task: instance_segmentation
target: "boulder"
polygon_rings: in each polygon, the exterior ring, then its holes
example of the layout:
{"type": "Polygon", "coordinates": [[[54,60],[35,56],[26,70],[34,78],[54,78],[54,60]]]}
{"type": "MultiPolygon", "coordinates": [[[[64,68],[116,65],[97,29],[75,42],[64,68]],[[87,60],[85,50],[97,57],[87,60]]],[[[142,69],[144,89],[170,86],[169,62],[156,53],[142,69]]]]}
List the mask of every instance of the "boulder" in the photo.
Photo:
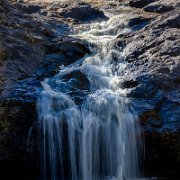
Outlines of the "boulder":
{"type": "Polygon", "coordinates": [[[138,8],[142,8],[147,5],[155,1],[156,0],[130,0],[129,3],[130,6],[138,8]]]}
{"type": "Polygon", "coordinates": [[[72,7],[71,7],[68,9],[63,9],[63,11],[59,14],[65,18],[72,18],[78,21],[90,21],[100,19],[107,19],[107,18],[104,14],[103,12],[98,9],[91,7],[91,5],[84,3],[79,3],[81,4],[76,4],[72,7]]]}
{"type": "Polygon", "coordinates": [[[128,24],[131,29],[135,30],[139,30],[149,24],[152,19],[153,18],[148,18],[141,16],[137,16],[139,17],[135,17],[130,19],[128,24]]]}
{"type": "Polygon", "coordinates": [[[68,94],[75,102],[76,104],[81,105],[84,100],[85,100],[87,96],[90,91],[90,84],[88,79],[84,73],[80,70],[78,69],[74,69],[76,70],[73,70],[64,74],[61,73],[61,72],[52,78],[51,79],[50,78],[48,83],[50,84],[51,88],[57,91],[68,94]],[[58,84],[57,79],[61,79],[61,83],[59,83],[58,84]]]}
{"type": "Polygon", "coordinates": [[[85,55],[90,53],[89,47],[88,49],[86,44],[85,43],[72,40],[65,41],[67,40],[63,41],[60,41],[62,42],[48,44],[48,45],[46,48],[47,53],[41,67],[40,65],[36,72],[38,79],[43,79],[46,77],[51,77],[58,73],[59,70],[61,66],[67,66],[75,62],[85,56],[85,55]]]}
{"type": "Polygon", "coordinates": [[[144,7],[143,9],[148,12],[163,13],[170,11],[174,9],[173,6],[159,3],[160,2],[154,2],[156,3],[152,3],[144,7]]]}

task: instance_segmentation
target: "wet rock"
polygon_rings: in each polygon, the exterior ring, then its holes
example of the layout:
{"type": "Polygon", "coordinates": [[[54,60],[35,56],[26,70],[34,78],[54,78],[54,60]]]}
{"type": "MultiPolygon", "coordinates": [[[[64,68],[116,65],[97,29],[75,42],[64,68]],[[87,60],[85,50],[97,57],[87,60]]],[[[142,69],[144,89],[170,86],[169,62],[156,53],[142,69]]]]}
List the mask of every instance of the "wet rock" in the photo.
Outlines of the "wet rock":
{"type": "MultiPolygon", "coordinates": [[[[180,28],[180,15],[177,10],[173,11],[172,11],[168,13],[165,15],[164,16],[164,17],[159,20],[155,21],[158,22],[155,26],[155,22],[154,21],[155,28],[180,28]]],[[[178,31],[177,32],[178,34],[178,31]]]]}
{"type": "Polygon", "coordinates": [[[8,9],[8,6],[6,5],[9,5],[7,1],[5,0],[1,0],[0,5],[0,7],[4,9],[8,9]]]}
{"type": "Polygon", "coordinates": [[[36,73],[38,77],[38,79],[43,79],[46,77],[51,77],[58,73],[59,70],[61,66],[67,66],[74,63],[75,62],[86,55],[90,53],[90,51],[86,46],[88,45],[79,42],[69,41],[62,41],[62,42],[50,44],[46,47],[47,49],[46,51],[52,53],[47,54],[42,64],[42,67],[38,68],[36,73]]]}
{"type": "Polygon", "coordinates": [[[54,52],[58,52],[58,51],[60,52],[71,59],[71,62],[67,61],[68,62],[64,61],[65,65],[67,65],[76,61],[76,60],[81,58],[87,54],[91,53],[90,52],[89,47],[88,49],[87,44],[80,43],[76,41],[65,41],[60,43],[54,44],[53,49],[54,52]]]}
{"type": "Polygon", "coordinates": [[[77,70],[70,71],[69,73],[63,74],[61,76],[61,73],[55,76],[49,80],[49,82],[52,88],[56,91],[63,92],[61,93],[66,93],[74,100],[76,104],[81,105],[90,91],[90,84],[88,79],[84,73],[77,69],[77,70]],[[58,83],[57,79],[60,79],[60,82],[58,83]]]}
{"type": "Polygon", "coordinates": [[[18,79],[24,79],[29,77],[35,72],[36,68],[38,65],[40,66],[43,59],[44,53],[41,48],[42,48],[41,46],[37,45],[32,46],[26,44],[26,47],[24,46],[23,43],[19,44],[18,44],[13,47],[9,48],[12,49],[11,54],[10,53],[4,65],[5,67],[9,67],[10,68],[5,68],[3,69],[3,73],[6,78],[17,80],[18,79]],[[14,47],[17,47],[17,50],[15,51],[14,47]],[[26,53],[30,55],[26,57],[26,53]],[[30,60],[34,59],[34,61],[33,62],[30,60]],[[18,51],[19,53],[19,54],[17,53],[18,51]],[[13,60],[10,59],[13,58],[13,60]]]}
{"type": "Polygon", "coordinates": [[[156,94],[157,90],[158,89],[154,88],[154,86],[150,84],[141,84],[133,90],[128,94],[128,97],[143,98],[151,98],[156,94]]]}
{"type": "Polygon", "coordinates": [[[41,29],[43,35],[50,38],[54,38],[55,36],[55,34],[53,30],[49,28],[45,27],[43,29],[42,27],[42,31],[41,29]]]}
{"type": "Polygon", "coordinates": [[[27,153],[27,142],[29,131],[33,123],[36,122],[37,118],[36,105],[36,101],[38,94],[42,91],[41,88],[40,82],[34,78],[30,78],[13,83],[11,83],[5,88],[3,89],[5,92],[7,87],[7,92],[0,96],[0,137],[1,135],[0,142],[1,146],[0,151],[0,169],[4,170],[1,174],[1,178],[7,179],[8,178],[12,179],[14,176],[18,179],[23,179],[28,175],[32,179],[37,176],[36,172],[37,166],[37,160],[34,155],[27,153]],[[7,175],[7,168],[11,173],[7,175]]]}
{"type": "Polygon", "coordinates": [[[64,55],[55,53],[53,54],[47,54],[44,61],[43,62],[43,66],[37,69],[36,75],[37,75],[39,80],[42,80],[46,78],[46,77],[50,77],[58,73],[58,71],[62,65],[63,65],[66,58],[64,55]]]}
{"type": "Polygon", "coordinates": [[[155,1],[156,0],[130,0],[129,3],[130,6],[138,8],[142,8],[147,5],[155,1]]]}
{"type": "Polygon", "coordinates": [[[162,127],[162,121],[160,116],[158,112],[158,110],[148,110],[150,111],[146,111],[141,114],[139,118],[140,120],[141,125],[146,126],[150,126],[150,128],[153,127],[153,128],[158,127],[156,128],[161,127],[162,127]]]}
{"type": "Polygon", "coordinates": [[[28,175],[31,179],[35,173],[35,167],[33,170],[33,166],[36,167],[36,161],[35,161],[32,156],[31,162],[28,161],[27,146],[27,136],[29,132],[29,128],[32,126],[32,122],[36,120],[35,104],[33,103],[29,103],[16,100],[8,99],[0,100],[0,118],[1,116],[0,123],[0,137],[1,135],[0,142],[1,146],[0,151],[0,160],[1,178],[4,179],[10,178],[11,179],[18,178],[22,179],[28,175]],[[7,169],[11,173],[7,174],[7,169]]]}
{"type": "MultiPolygon", "coordinates": [[[[178,159],[178,155],[180,151],[180,147],[175,145],[179,142],[180,132],[179,120],[180,94],[178,90],[180,87],[179,80],[180,56],[180,42],[178,37],[180,37],[180,30],[179,32],[180,22],[179,9],[176,4],[174,6],[175,0],[164,2],[164,6],[169,6],[174,7],[169,12],[161,13],[157,16],[154,16],[153,20],[149,21],[146,26],[138,31],[134,31],[118,37],[119,41],[115,43],[123,49],[124,58],[127,65],[127,70],[124,70],[127,74],[125,78],[127,82],[132,80],[136,82],[134,86],[130,89],[128,95],[132,100],[139,117],[144,134],[145,141],[146,155],[145,166],[148,170],[152,170],[151,175],[156,171],[156,176],[166,176],[169,172],[173,174],[171,175],[179,177],[178,170],[180,163],[178,159]],[[168,169],[169,171],[166,175],[164,169],[168,169]]],[[[135,17],[130,20],[129,24],[132,27],[139,23],[139,19],[135,17]]],[[[162,1],[158,1],[157,4],[162,4],[162,1]]],[[[150,4],[145,7],[153,5],[153,3],[150,4]]],[[[129,85],[124,87],[129,88],[129,85]]]]}
{"type": "Polygon", "coordinates": [[[78,90],[78,89],[81,90],[90,90],[90,84],[87,78],[84,73],[79,70],[75,70],[77,71],[73,71],[68,74],[64,75],[61,77],[63,81],[68,82],[68,81],[72,81],[72,87],[78,90]],[[76,81],[73,81],[74,80],[76,81]]]}
{"type": "Polygon", "coordinates": [[[18,3],[16,6],[16,7],[21,9],[24,13],[30,14],[39,13],[42,8],[41,6],[35,5],[27,5],[23,3],[18,3]]]}
{"type": "Polygon", "coordinates": [[[138,84],[138,82],[133,80],[128,80],[130,81],[125,81],[121,83],[121,88],[125,88],[123,89],[128,88],[133,88],[137,86],[138,84]]]}
{"type": "Polygon", "coordinates": [[[61,15],[65,18],[72,18],[79,21],[87,21],[91,20],[89,21],[100,19],[107,19],[107,18],[102,11],[99,10],[95,8],[91,7],[91,5],[84,3],[78,3],[80,4],[75,4],[74,7],[72,7],[68,9],[63,10],[60,14],[61,15]]]}
{"type": "MultiPolygon", "coordinates": [[[[0,1],[0,77],[0,151],[0,163],[1,179],[25,179],[28,175],[30,180],[36,177],[32,177],[38,168],[36,155],[29,154],[27,150],[27,140],[30,128],[37,119],[36,104],[36,100],[38,95],[42,90],[40,81],[38,79],[37,70],[43,67],[47,59],[50,63],[55,56],[45,56],[48,54],[52,54],[52,50],[48,53],[46,51],[47,45],[53,41],[53,38],[57,38],[56,30],[65,31],[58,28],[63,26],[63,23],[57,22],[56,20],[52,21],[44,17],[44,19],[37,19],[33,14],[39,12],[40,8],[36,6],[20,5],[16,2],[12,4],[10,0],[8,6],[6,1],[0,1]],[[55,25],[60,24],[58,27],[55,25]]],[[[44,78],[49,76],[51,74],[46,74],[44,78]]]]}
{"type": "MultiPolygon", "coordinates": [[[[145,28],[141,29],[138,33],[134,32],[124,36],[119,37],[120,41],[117,44],[124,49],[125,47],[125,59],[127,62],[128,66],[131,70],[126,79],[133,79],[137,83],[130,82],[127,80],[127,85],[125,82],[125,88],[132,88],[132,92],[130,94],[131,99],[135,99],[138,101],[136,110],[138,111],[140,119],[143,120],[142,127],[145,133],[145,147],[148,148],[146,152],[146,167],[157,172],[151,172],[150,177],[153,173],[154,176],[167,176],[172,173],[172,176],[177,176],[179,160],[178,160],[180,149],[175,145],[179,143],[179,113],[178,115],[179,107],[179,94],[175,93],[178,89],[179,85],[178,81],[179,57],[179,41],[177,37],[179,38],[178,11],[176,10],[155,18],[147,24],[145,28]],[[162,171],[163,168],[167,170],[162,171]]],[[[136,26],[137,21],[135,23],[130,27],[136,26]]]]}
{"type": "MultiPolygon", "coordinates": [[[[0,117],[0,168],[1,172],[5,172],[5,179],[13,179],[15,176],[18,179],[34,179],[32,169],[37,165],[30,155],[30,164],[27,163],[28,159],[26,145],[29,130],[33,123],[37,120],[36,107],[35,103],[38,95],[41,90],[40,80],[45,78],[54,76],[58,71],[61,65],[68,66],[83,57],[86,53],[90,53],[87,44],[81,43],[67,36],[65,40],[61,36],[55,37],[69,32],[69,27],[63,23],[70,18],[70,22],[72,18],[80,22],[99,19],[106,18],[101,11],[95,9],[84,3],[77,5],[67,4],[61,5],[57,2],[47,5],[42,3],[29,6],[15,4],[16,8],[4,4],[8,2],[0,1],[0,21],[1,25],[0,32],[0,83],[1,88],[0,117]],[[38,17],[34,13],[43,14],[43,16],[38,17]],[[12,176],[6,174],[7,170],[12,176]],[[56,17],[57,21],[55,20],[52,16],[56,17]],[[62,21],[61,17],[65,17],[62,21]]],[[[136,18],[132,18],[128,25],[134,30],[139,30],[139,31],[120,36],[116,44],[121,46],[124,54],[127,65],[127,71],[125,70],[127,80],[122,83],[122,87],[132,89],[128,95],[134,103],[140,119],[145,138],[146,154],[146,166],[150,169],[158,169],[159,173],[163,171],[159,167],[166,168],[170,166],[177,172],[180,157],[179,136],[179,84],[180,80],[179,75],[179,57],[180,53],[179,40],[180,34],[179,30],[180,24],[180,17],[177,5],[164,3],[160,10],[161,12],[167,11],[166,7],[173,6],[173,10],[169,12],[163,13],[156,17],[151,21],[143,15],[136,18]]],[[[53,78],[51,83],[56,87],[69,94],[73,98],[77,104],[81,104],[90,91],[90,85],[88,79],[80,70],[77,70],[66,74],[61,74],[53,78]],[[57,86],[56,81],[58,76],[58,80],[65,82],[61,86],[57,86]]],[[[129,4],[134,7],[145,8],[152,6],[153,0],[132,0],[129,4]]],[[[159,7],[157,6],[154,12],[159,12],[159,7]]]]}
{"type": "Polygon", "coordinates": [[[5,86],[4,85],[4,91],[7,91],[1,95],[1,99],[5,99],[21,101],[25,103],[25,102],[29,103],[31,102],[35,102],[37,98],[38,95],[42,90],[41,86],[40,81],[35,78],[25,78],[27,79],[17,81],[15,82],[11,82],[10,86],[8,83],[7,87],[5,86]]]}
{"type": "Polygon", "coordinates": [[[1,42],[0,43],[0,64],[3,59],[4,61],[7,56],[6,51],[1,42]]]}
{"type": "Polygon", "coordinates": [[[142,16],[138,16],[140,17],[137,17],[130,19],[128,25],[134,30],[138,30],[142,28],[148,24],[152,18],[146,18],[142,16]]]}
{"type": "Polygon", "coordinates": [[[164,133],[148,132],[150,133],[145,133],[145,144],[146,150],[145,152],[146,160],[144,165],[148,176],[165,177],[167,177],[167,179],[179,179],[179,173],[178,168],[179,170],[178,161],[178,155],[180,151],[180,145],[179,147],[180,139],[180,134],[176,133],[164,133]],[[149,173],[148,174],[147,169],[149,169],[149,173]]]}
{"type": "Polygon", "coordinates": [[[29,5],[31,6],[27,6],[24,10],[26,13],[31,14],[40,12],[41,8],[40,6],[34,5],[29,5]]]}
{"type": "Polygon", "coordinates": [[[148,12],[152,12],[161,13],[167,12],[173,10],[173,6],[169,5],[160,4],[159,2],[154,2],[156,3],[152,3],[144,7],[143,9],[148,12]]]}
{"type": "Polygon", "coordinates": [[[73,71],[70,73],[66,75],[62,76],[62,81],[66,82],[67,84],[68,82],[69,87],[68,91],[66,91],[73,99],[77,104],[81,104],[86,98],[86,97],[90,91],[90,85],[89,81],[85,75],[84,73],[83,73],[79,70],[75,71],[73,71]]]}

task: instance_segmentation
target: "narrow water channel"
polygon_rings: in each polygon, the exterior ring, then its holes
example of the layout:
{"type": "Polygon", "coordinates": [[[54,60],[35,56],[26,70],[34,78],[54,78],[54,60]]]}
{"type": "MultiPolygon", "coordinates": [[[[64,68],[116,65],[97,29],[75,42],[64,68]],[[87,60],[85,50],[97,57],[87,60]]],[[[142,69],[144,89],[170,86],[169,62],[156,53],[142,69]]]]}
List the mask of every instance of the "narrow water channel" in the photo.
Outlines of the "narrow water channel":
{"type": "Polygon", "coordinates": [[[142,139],[138,138],[139,128],[137,121],[136,112],[131,103],[131,100],[126,97],[126,89],[121,89],[121,84],[125,71],[126,65],[123,58],[123,52],[112,44],[118,35],[132,30],[127,26],[127,17],[123,15],[110,16],[109,20],[99,23],[88,24],[86,29],[74,35],[78,38],[86,41],[90,44],[91,54],[86,56],[77,62],[67,67],[61,67],[57,75],[42,82],[44,90],[39,97],[37,102],[41,132],[41,155],[42,171],[44,179],[49,179],[56,180],[60,179],[64,180],[68,179],[73,180],[122,180],[135,179],[140,177],[139,170],[138,145],[142,139]],[[77,103],[74,96],[78,95],[83,97],[82,103],[77,103]],[[69,77],[68,75],[74,73],[79,79],[69,77]]]}

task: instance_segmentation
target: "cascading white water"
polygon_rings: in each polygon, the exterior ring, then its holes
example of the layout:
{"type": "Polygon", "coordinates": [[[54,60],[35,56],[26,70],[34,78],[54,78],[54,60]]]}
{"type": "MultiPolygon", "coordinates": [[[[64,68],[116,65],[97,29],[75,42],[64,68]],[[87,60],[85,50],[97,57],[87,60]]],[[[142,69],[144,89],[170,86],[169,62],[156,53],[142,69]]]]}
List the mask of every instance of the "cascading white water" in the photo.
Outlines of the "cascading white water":
{"type": "Polygon", "coordinates": [[[37,107],[38,107],[41,139],[41,147],[42,163],[44,179],[50,179],[54,180],[61,179],[84,180],[97,180],[114,179],[119,180],[134,179],[139,176],[137,141],[136,137],[139,131],[136,121],[136,114],[131,104],[131,102],[126,96],[126,90],[122,90],[120,86],[124,73],[125,64],[120,50],[113,48],[112,43],[117,35],[131,30],[127,28],[126,16],[115,16],[110,18],[108,22],[96,23],[92,24],[92,28],[76,36],[82,39],[85,39],[91,43],[97,45],[97,49],[90,55],[85,57],[81,63],[69,66],[59,71],[59,74],[50,79],[46,79],[43,83],[44,90],[41,94],[38,100],[37,107]],[[89,80],[91,90],[81,106],[76,105],[73,99],[63,90],[64,83],[61,77],[65,74],[77,70],[81,70],[89,80]]]}

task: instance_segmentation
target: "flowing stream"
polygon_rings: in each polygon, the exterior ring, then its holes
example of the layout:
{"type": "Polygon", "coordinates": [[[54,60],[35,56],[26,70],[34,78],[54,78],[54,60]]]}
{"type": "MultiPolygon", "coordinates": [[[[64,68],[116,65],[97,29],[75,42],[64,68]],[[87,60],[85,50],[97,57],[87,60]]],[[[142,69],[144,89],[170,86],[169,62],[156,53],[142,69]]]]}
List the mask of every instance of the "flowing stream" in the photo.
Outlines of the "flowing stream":
{"type": "Polygon", "coordinates": [[[37,106],[38,108],[41,138],[41,158],[43,179],[49,179],[56,180],[60,179],[65,180],[120,180],[135,179],[139,177],[139,166],[137,141],[137,137],[139,133],[139,129],[136,120],[136,113],[131,103],[131,100],[126,97],[126,89],[121,89],[121,83],[125,74],[126,65],[123,59],[123,52],[118,47],[114,47],[113,43],[117,35],[130,31],[127,24],[127,17],[123,15],[113,15],[108,21],[99,23],[93,23],[85,27],[88,30],[72,35],[89,42],[91,50],[91,54],[86,56],[75,63],[66,67],[61,67],[58,74],[51,78],[45,80],[42,84],[44,89],[38,99],[37,106]],[[77,72],[82,76],[86,77],[89,84],[89,90],[75,88],[84,98],[82,102],[78,104],[73,96],[69,96],[68,89],[73,83],[74,79],[70,78],[65,82],[63,77],[72,72],[77,72]]]}

